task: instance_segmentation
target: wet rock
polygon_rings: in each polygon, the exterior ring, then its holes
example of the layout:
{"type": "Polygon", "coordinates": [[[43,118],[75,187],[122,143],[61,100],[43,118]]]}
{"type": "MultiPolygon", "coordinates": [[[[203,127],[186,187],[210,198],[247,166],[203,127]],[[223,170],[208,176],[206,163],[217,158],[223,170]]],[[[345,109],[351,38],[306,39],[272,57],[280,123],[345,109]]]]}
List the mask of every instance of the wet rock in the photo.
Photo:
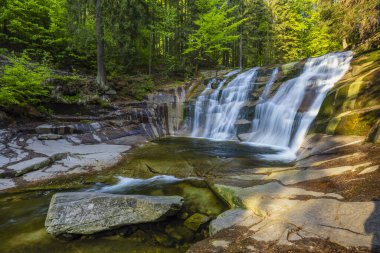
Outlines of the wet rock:
{"type": "Polygon", "coordinates": [[[78,234],[87,235],[114,229],[127,225],[159,221],[175,214],[179,211],[183,204],[183,200],[180,196],[159,197],[155,197],[139,195],[117,195],[100,193],[80,192],[56,193],[52,198],[45,223],[48,233],[57,236],[63,234],[78,234]]]}
{"type": "Polygon", "coordinates": [[[56,126],[49,124],[42,124],[44,125],[37,126],[35,129],[36,133],[39,134],[63,134],[70,133],[74,132],[74,128],[71,126],[56,126]]]}
{"type": "Polygon", "coordinates": [[[187,219],[185,220],[184,225],[188,228],[194,231],[197,231],[201,225],[209,221],[210,219],[211,218],[203,214],[199,213],[195,213],[187,219]]]}
{"type": "Polygon", "coordinates": [[[55,140],[62,139],[63,137],[62,135],[54,134],[42,134],[38,136],[38,139],[41,140],[55,140]]]}
{"type": "Polygon", "coordinates": [[[242,119],[237,121],[236,120],[235,125],[237,133],[238,134],[244,133],[248,133],[250,130],[252,126],[252,122],[245,119],[242,119]]]}
{"type": "Polygon", "coordinates": [[[80,134],[90,132],[94,132],[102,128],[102,124],[97,122],[93,122],[93,123],[80,124],[58,125],[46,124],[40,125],[35,128],[36,133],[39,134],[55,134],[59,135],[72,134],[80,134]]]}

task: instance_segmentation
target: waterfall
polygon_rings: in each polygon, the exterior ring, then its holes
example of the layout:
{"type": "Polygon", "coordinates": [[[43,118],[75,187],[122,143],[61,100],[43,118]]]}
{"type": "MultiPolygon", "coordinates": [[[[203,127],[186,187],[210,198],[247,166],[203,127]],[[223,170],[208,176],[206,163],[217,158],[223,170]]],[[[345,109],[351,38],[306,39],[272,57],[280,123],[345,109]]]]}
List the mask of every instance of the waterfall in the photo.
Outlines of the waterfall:
{"type": "Polygon", "coordinates": [[[306,63],[303,71],[301,75],[293,79],[284,82],[273,97],[258,104],[255,109],[255,116],[252,125],[252,132],[246,140],[250,142],[287,148],[293,153],[298,150],[312,122],[317,115],[324,99],[327,93],[339,79],[341,79],[348,69],[352,55],[351,51],[341,53],[332,53],[321,57],[309,59],[306,63]]]}
{"type": "Polygon", "coordinates": [[[209,81],[206,88],[198,97],[195,104],[195,112],[194,116],[192,130],[193,128],[191,135],[192,137],[196,137],[198,132],[200,131],[201,124],[202,120],[202,118],[205,114],[203,112],[204,106],[207,100],[208,100],[208,96],[207,95],[210,90],[212,90],[212,86],[216,81],[216,79],[213,79],[209,81]]]}
{"type": "Polygon", "coordinates": [[[276,79],[279,72],[279,69],[277,68],[275,68],[272,73],[269,81],[266,85],[262,94],[259,99],[262,100],[266,100],[270,93],[272,86],[274,83],[276,79]]]}
{"type": "Polygon", "coordinates": [[[328,92],[334,85],[348,71],[352,57],[352,52],[340,52],[338,53],[331,53],[321,57],[308,59],[300,75],[281,84],[275,94],[270,97],[272,88],[280,72],[278,68],[273,69],[270,77],[257,101],[254,110],[253,120],[244,119],[245,116],[242,109],[251,98],[251,94],[254,88],[259,68],[254,68],[237,76],[224,88],[227,78],[220,82],[214,91],[212,86],[218,83],[216,79],[211,80],[201,95],[197,98],[195,106],[195,114],[191,136],[222,140],[237,140],[237,130],[235,125],[238,120],[247,124],[248,133],[239,134],[239,139],[251,145],[270,146],[280,151],[278,155],[265,158],[278,160],[295,159],[295,154],[300,147],[328,92]]]}
{"type": "Polygon", "coordinates": [[[212,86],[217,80],[211,80],[208,84],[206,88],[197,99],[195,106],[195,112],[192,137],[202,137],[214,139],[219,139],[223,140],[236,138],[236,133],[234,125],[239,115],[240,110],[248,98],[250,93],[254,87],[253,84],[259,68],[254,68],[252,69],[240,74],[235,78],[223,89],[222,89],[228,77],[232,76],[233,74],[227,74],[226,78],[218,84],[218,87],[214,90],[212,90],[212,86]]]}
{"type": "Polygon", "coordinates": [[[182,86],[175,89],[174,88],[174,92],[175,102],[173,103],[176,110],[173,116],[172,117],[174,122],[173,123],[174,131],[173,135],[176,135],[178,130],[180,129],[180,124],[183,119],[183,105],[186,99],[186,91],[184,87],[182,86]]]}

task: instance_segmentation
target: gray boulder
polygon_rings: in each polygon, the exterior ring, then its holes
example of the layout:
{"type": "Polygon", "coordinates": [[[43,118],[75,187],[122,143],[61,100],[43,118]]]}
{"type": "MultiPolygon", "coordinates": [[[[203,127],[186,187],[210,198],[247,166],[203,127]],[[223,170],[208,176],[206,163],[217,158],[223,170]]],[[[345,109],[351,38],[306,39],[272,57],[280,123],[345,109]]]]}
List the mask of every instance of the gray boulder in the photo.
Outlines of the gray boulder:
{"type": "Polygon", "coordinates": [[[46,218],[45,225],[47,232],[55,236],[69,234],[86,235],[118,228],[127,225],[152,222],[162,220],[169,216],[176,214],[181,208],[183,204],[183,198],[178,196],[161,196],[157,197],[138,195],[119,195],[100,193],[82,192],[57,193],[52,197],[48,213],[46,218]]]}

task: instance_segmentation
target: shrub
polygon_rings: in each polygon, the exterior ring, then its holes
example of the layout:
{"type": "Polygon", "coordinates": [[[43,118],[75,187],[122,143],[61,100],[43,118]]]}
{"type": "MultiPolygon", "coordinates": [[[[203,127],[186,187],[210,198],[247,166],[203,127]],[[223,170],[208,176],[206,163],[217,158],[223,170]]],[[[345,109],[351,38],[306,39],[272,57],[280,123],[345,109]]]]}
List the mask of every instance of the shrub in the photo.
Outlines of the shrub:
{"type": "Polygon", "coordinates": [[[6,57],[10,64],[4,66],[2,75],[0,75],[0,107],[7,109],[14,107],[12,106],[24,107],[28,105],[34,105],[40,103],[42,98],[48,95],[49,93],[48,87],[44,86],[46,80],[50,78],[52,74],[50,69],[46,65],[33,63],[29,59],[25,54],[20,57],[12,56],[6,57]]]}

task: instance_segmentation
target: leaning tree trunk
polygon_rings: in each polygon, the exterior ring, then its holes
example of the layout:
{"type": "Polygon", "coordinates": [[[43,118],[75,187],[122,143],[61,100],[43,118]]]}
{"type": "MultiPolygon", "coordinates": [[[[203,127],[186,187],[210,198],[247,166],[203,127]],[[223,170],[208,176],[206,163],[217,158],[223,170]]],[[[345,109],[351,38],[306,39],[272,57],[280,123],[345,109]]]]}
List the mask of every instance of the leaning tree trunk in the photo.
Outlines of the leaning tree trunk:
{"type": "Polygon", "coordinates": [[[96,81],[98,86],[101,90],[105,90],[107,89],[106,80],[105,59],[104,46],[103,25],[102,21],[101,4],[101,0],[96,0],[96,25],[97,47],[97,77],[96,81]]]}

